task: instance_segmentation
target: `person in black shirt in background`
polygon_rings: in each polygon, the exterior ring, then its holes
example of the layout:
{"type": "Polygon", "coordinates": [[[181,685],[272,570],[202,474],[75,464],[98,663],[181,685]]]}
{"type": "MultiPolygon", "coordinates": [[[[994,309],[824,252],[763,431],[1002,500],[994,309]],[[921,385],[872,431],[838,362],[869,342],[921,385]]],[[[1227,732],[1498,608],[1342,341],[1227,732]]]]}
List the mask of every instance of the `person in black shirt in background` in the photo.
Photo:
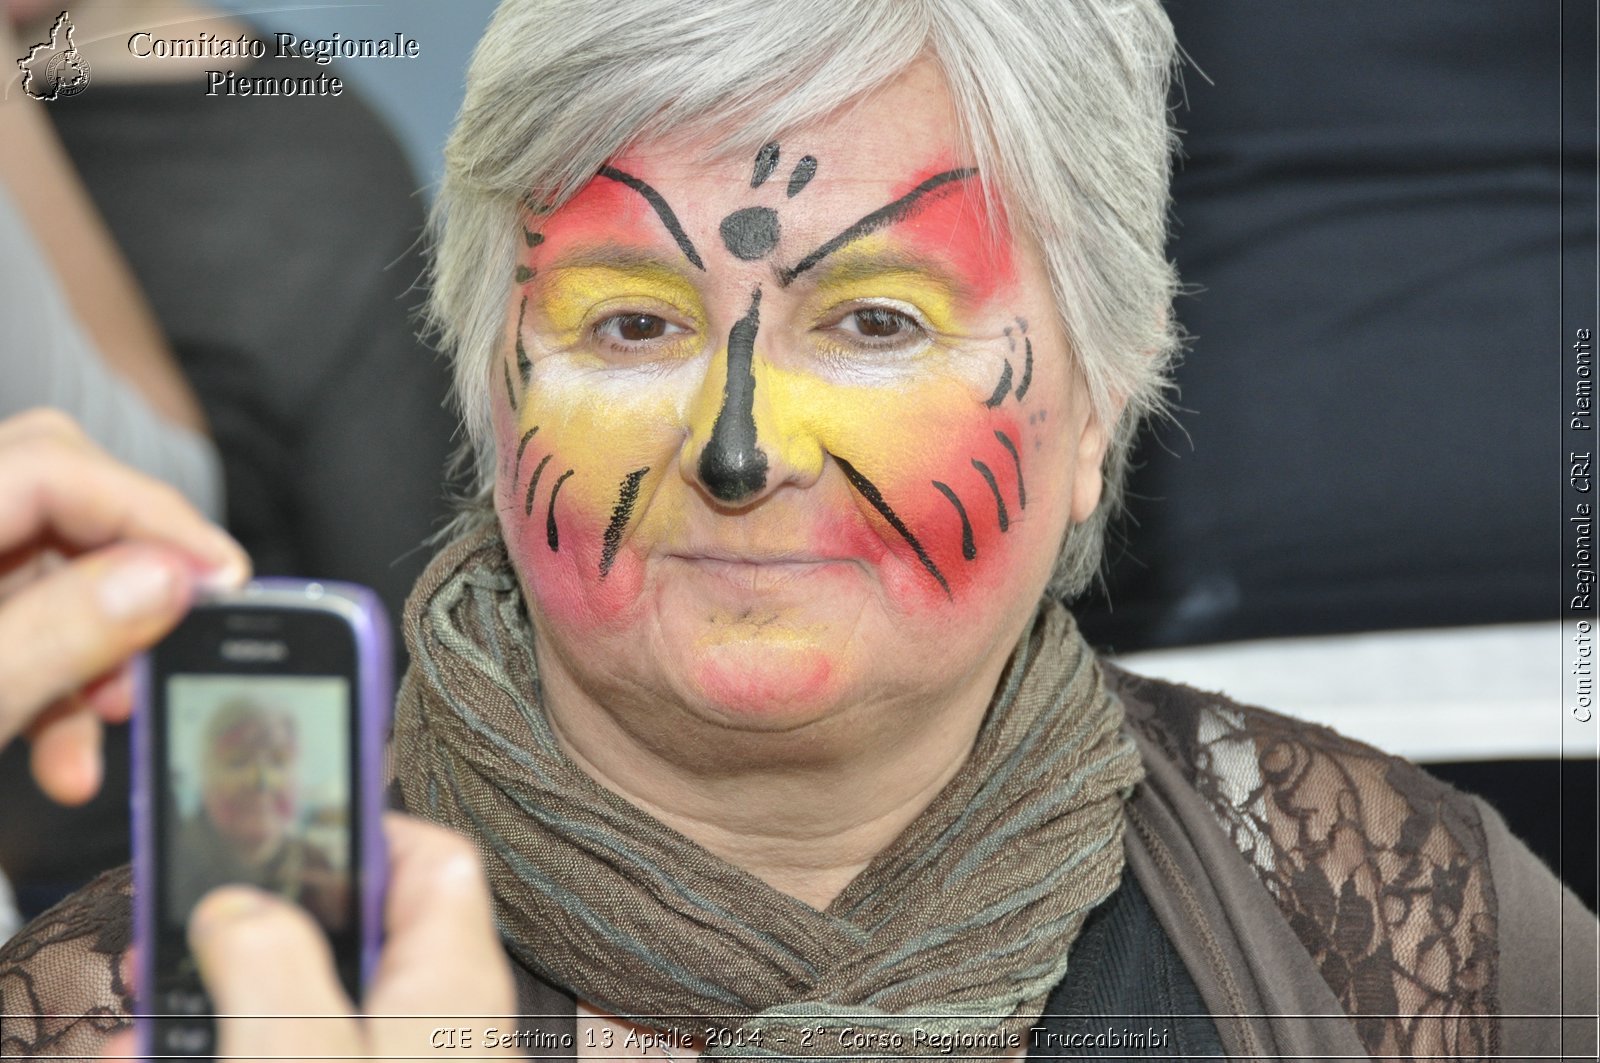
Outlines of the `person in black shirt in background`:
{"type": "MultiPolygon", "coordinates": [[[[1554,622],[1561,563],[1551,516],[1559,511],[1556,441],[1563,296],[1559,281],[1564,257],[1568,316],[1592,305],[1593,214],[1561,205],[1560,188],[1593,187],[1593,85],[1594,5],[1361,0],[1330,5],[1260,3],[1254,0],[1166,0],[1187,64],[1173,100],[1185,150],[1175,174],[1172,255],[1193,292],[1174,305],[1193,342],[1177,372],[1177,421],[1147,429],[1136,454],[1122,539],[1111,536],[1105,589],[1075,606],[1089,639],[1118,653],[1291,637],[1554,622]],[[1576,138],[1562,142],[1562,93],[1576,138]]],[[[1595,763],[1569,760],[1564,774],[1551,759],[1429,763],[1430,771],[1489,798],[1552,867],[1563,847],[1567,883],[1595,906],[1595,763]]],[[[1427,683],[1443,703],[1463,684],[1438,673],[1427,683]]],[[[1542,655],[1531,674],[1558,679],[1542,655]]]]}

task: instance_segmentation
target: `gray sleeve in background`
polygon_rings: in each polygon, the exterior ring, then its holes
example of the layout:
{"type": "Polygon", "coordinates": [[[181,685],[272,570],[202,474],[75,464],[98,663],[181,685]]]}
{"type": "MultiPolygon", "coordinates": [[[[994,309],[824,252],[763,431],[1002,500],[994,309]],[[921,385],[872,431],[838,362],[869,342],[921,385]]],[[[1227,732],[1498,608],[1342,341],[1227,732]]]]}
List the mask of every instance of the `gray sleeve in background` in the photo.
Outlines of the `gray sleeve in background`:
{"type": "Polygon", "coordinates": [[[37,406],[55,407],[71,415],[94,441],[117,459],[175,487],[207,517],[219,521],[224,513],[221,461],[210,439],[169,421],[155,411],[131,383],[105,363],[73,314],[44,254],[4,190],[0,188],[0,419],[37,406]]]}

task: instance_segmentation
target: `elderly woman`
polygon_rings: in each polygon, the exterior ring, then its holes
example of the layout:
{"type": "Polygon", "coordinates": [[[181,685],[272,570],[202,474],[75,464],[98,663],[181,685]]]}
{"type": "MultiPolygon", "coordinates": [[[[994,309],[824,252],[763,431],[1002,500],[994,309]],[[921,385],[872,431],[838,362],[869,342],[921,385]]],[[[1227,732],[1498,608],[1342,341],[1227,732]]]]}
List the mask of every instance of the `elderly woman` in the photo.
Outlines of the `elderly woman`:
{"type": "Polygon", "coordinates": [[[451,355],[483,491],[411,598],[406,633],[413,664],[396,708],[395,803],[472,837],[485,864],[530,1043],[601,1055],[1068,1056],[1099,1047],[1170,1055],[1468,1057],[1561,1051],[1562,1022],[1537,1018],[1592,999],[1593,922],[1487,809],[1393,757],[1254,708],[1116,672],[1098,661],[1059,602],[1092,576],[1135,422],[1159,403],[1175,279],[1162,254],[1170,146],[1165,97],[1175,44],[1156,2],[964,0],[679,3],[544,0],[504,4],[475,55],[441,197],[433,311],[451,355]]]}

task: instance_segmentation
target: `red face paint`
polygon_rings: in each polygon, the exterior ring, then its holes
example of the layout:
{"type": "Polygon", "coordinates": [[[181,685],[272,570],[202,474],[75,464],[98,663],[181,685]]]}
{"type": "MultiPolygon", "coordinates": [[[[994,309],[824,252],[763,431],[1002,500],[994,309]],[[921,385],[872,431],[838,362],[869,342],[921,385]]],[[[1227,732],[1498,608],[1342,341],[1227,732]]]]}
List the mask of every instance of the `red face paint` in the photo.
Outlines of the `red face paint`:
{"type": "MultiPolygon", "coordinates": [[[[895,240],[904,241],[916,251],[949,263],[976,306],[982,306],[1014,285],[1016,279],[1007,220],[997,196],[991,204],[985,205],[985,189],[978,177],[952,184],[923,199],[911,214],[888,230],[895,240]]],[[[954,163],[941,163],[915,173],[893,191],[894,197],[902,196],[936,174],[955,168],[954,163]]]]}
{"type": "Polygon", "coordinates": [[[531,231],[535,226],[543,239],[539,246],[540,255],[559,254],[572,245],[605,246],[644,251],[659,248],[657,230],[660,226],[647,202],[635,191],[623,184],[606,178],[595,177],[558,210],[548,215],[526,218],[525,223],[531,231]]]}
{"type": "MultiPolygon", "coordinates": [[[[1014,442],[1021,438],[1018,422],[1008,412],[940,426],[926,435],[930,442],[912,461],[900,459],[874,476],[872,463],[863,457],[849,464],[872,487],[894,519],[870,501],[865,512],[842,515],[825,536],[858,557],[874,558],[877,571],[890,596],[918,610],[949,608],[953,602],[966,603],[1004,581],[1012,561],[1005,542],[1025,514],[1026,487],[1019,466],[1001,437],[1014,442]]],[[[857,492],[866,498],[869,491],[858,485],[857,492]]]]}

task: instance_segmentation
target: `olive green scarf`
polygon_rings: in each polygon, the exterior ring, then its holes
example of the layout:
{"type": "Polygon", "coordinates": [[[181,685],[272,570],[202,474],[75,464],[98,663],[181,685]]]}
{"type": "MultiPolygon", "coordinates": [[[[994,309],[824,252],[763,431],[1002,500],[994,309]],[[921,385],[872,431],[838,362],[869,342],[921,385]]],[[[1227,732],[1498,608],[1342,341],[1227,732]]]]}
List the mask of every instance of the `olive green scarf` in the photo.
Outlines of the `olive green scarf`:
{"type": "Polygon", "coordinates": [[[1044,606],[1014,653],[968,761],[926,810],[821,912],[713,855],[594,782],[561,751],[542,708],[534,647],[520,589],[498,533],[482,530],[446,548],[422,578],[406,609],[405,634],[412,661],[397,705],[392,768],[407,807],[472,836],[484,854],[500,927],[516,960],[596,1006],[644,1025],[698,1039],[709,1026],[727,1031],[703,1049],[712,1056],[937,1055],[977,1056],[1021,1043],[1066,969],[1068,952],[1088,912],[1114,890],[1122,873],[1122,805],[1143,771],[1097,662],[1064,607],[1044,606]]]}

